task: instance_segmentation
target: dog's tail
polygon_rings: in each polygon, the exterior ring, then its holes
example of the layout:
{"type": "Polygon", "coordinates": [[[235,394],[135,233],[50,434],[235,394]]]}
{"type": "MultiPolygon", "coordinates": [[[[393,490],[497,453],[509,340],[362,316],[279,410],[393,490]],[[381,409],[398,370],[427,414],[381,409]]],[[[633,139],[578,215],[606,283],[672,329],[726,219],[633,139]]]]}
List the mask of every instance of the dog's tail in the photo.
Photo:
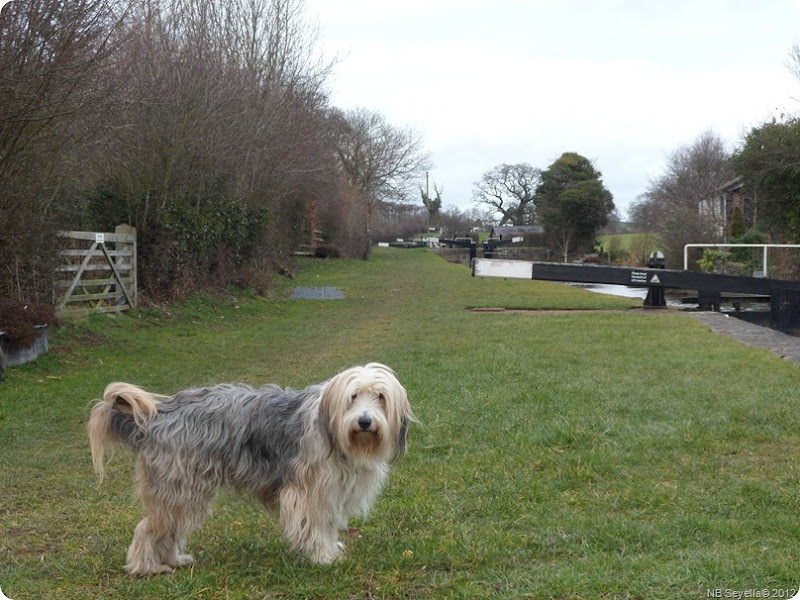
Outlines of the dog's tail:
{"type": "Polygon", "coordinates": [[[102,483],[105,474],[104,463],[105,452],[108,447],[116,443],[126,443],[135,447],[144,436],[148,426],[157,413],[159,401],[158,397],[132,384],[116,382],[108,385],[101,400],[94,406],[87,426],[94,469],[102,483]]]}

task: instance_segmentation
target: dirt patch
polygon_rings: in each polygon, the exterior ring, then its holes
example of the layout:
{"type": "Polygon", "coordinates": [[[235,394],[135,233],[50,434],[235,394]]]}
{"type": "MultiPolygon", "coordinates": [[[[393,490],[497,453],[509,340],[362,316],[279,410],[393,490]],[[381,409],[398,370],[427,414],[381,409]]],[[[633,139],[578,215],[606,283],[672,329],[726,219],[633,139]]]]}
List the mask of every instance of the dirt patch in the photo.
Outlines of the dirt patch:
{"type": "Polygon", "coordinates": [[[538,309],[514,308],[492,307],[470,307],[466,309],[471,312],[482,313],[512,313],[535,314],[570,314],[593,313],[620,314],[625,314],[637,312],[641,313],[645,312],[638,308],[625,310],[591,309],[538,309]]]}

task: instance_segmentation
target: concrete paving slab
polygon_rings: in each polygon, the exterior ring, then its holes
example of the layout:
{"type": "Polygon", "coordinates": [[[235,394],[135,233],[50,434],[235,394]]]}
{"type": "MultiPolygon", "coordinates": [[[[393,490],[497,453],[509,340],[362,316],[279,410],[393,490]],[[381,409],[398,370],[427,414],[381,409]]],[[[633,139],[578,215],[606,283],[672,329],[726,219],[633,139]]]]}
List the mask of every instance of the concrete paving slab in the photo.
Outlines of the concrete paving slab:
{"type": "Polygon", "coordinates": [[[683,313],[708,326],[713,332],[731,337],[747,345],[757,347],[766,348],[782,358],[800,367],[800,337],[787,334],[762,326],[747,322],[732,316],[717,312],[685,312],[683,313]]]}
{"type": "Polygon", "coordinates": [[[322,300],[345,299],[346,297],[342,291],[338,288],[332,287],[299,287],[294,289],[290,296],[291,299],[309,299],[322,300]]]}

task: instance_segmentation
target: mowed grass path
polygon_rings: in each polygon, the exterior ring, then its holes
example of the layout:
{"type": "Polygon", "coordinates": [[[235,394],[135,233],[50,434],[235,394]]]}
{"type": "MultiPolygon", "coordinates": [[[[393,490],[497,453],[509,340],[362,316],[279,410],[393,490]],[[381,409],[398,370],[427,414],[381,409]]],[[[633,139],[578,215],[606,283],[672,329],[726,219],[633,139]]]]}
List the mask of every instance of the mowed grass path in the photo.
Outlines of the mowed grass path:
{"type": "Polygon", "coordinates": [[[370,261],[309,261],[267,299],[243,295],[214,301],[197,299],[169,310],[88,319],[53,333],[53,351],[32,365],[9,370],[0,388],[0,588],[12,599],[433,598],[675,599],[766,590],[778,597],[800,584],[800,434],[798,428],[800,370],[772,354],[711,333],[695,321],[670,311],[625,310],[632,302],[546,282],[472,279],[468,270],[424,251],[377,250],[370,261]],[[132,490],[133,456],[122,448],[112,460],[102,488],[94,480],[84,431],[90,403],[110,380],[127,380],[167,394],[189,386],[234,380],[301,387],[325,379],[346,366],[376,360],[394,367],[422,424],[412,429],[408,456],[396,466],[368,521],[357,524],[361,536],[349,541],[346,561],[322,568],[287,553],[275,518],[251,501],[223,493],[207,523],[189,540],[196,567],[149,579],[132,579],[122,572],[127,545],[142,512],[132,490]],[[287,300],[295,285],[331,285],[344,289],[346,301],[287,300]],[[478,313],[466,307],[561,309],[532,313],[478,313]]]}

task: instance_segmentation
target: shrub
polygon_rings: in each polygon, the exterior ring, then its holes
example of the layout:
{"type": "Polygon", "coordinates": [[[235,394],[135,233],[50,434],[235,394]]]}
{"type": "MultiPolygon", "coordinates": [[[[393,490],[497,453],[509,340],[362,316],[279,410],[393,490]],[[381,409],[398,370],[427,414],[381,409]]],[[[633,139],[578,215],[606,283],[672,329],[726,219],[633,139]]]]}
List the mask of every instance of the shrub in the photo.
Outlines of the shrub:
{"type": "Polygon", "coordinates": [[[37,336],[36,326],[47,325],[54,325],[58,323],[53,306],[48,304],[26,304],[22,302],[11,300],[0,299],[0,331],[5,332],[8,340],[13,347],[26,347],[32,345],[37,336]]]}
{"type": "Polygon", "coordinates": [[[731,252],[722,250],[708,248],[704,250],[702,258],[698,262],[700,267],[704,272],[717,274],[734,275],[744,275],[747,267],[744,263],[737,262],[731,252]]]}
{"type": "Polygon", "coordinates": [[[235,199],[183,197],[169,206],[158,223],[141,232],[139,250],[140,258],[139,262],[141,286],[153,297],[167,299],[182,295],[193,290],[234,283],[241,279],[239,271],[248,268],[251,277],[259,246],[264,244],[267,237],[264,233],[268,220],[264,214],[249,209],[235,199]]]}
{"type": "MultiPolygon", "coordinates": [[[[761,251],[757,252],[752,248],[731,248],[731,254],[734,261],[742,264],[742,275],[750,275],[754,271],[762,269],[762,264],[761,251]]],[[[742,233],[737,237],[732,238],[731,243],[742,244],[762,244],[766,242],[766,236],[761,232],[754,230],[750,230],[742,233]]]]}
{"type": "Polygon", "coordinates": [[[730,236],[733,240],[744,235],[746,230],[745,227],[744,218],[742,208],[737,204],[733,209],[731,217],[730,230],[730,236]]]}

